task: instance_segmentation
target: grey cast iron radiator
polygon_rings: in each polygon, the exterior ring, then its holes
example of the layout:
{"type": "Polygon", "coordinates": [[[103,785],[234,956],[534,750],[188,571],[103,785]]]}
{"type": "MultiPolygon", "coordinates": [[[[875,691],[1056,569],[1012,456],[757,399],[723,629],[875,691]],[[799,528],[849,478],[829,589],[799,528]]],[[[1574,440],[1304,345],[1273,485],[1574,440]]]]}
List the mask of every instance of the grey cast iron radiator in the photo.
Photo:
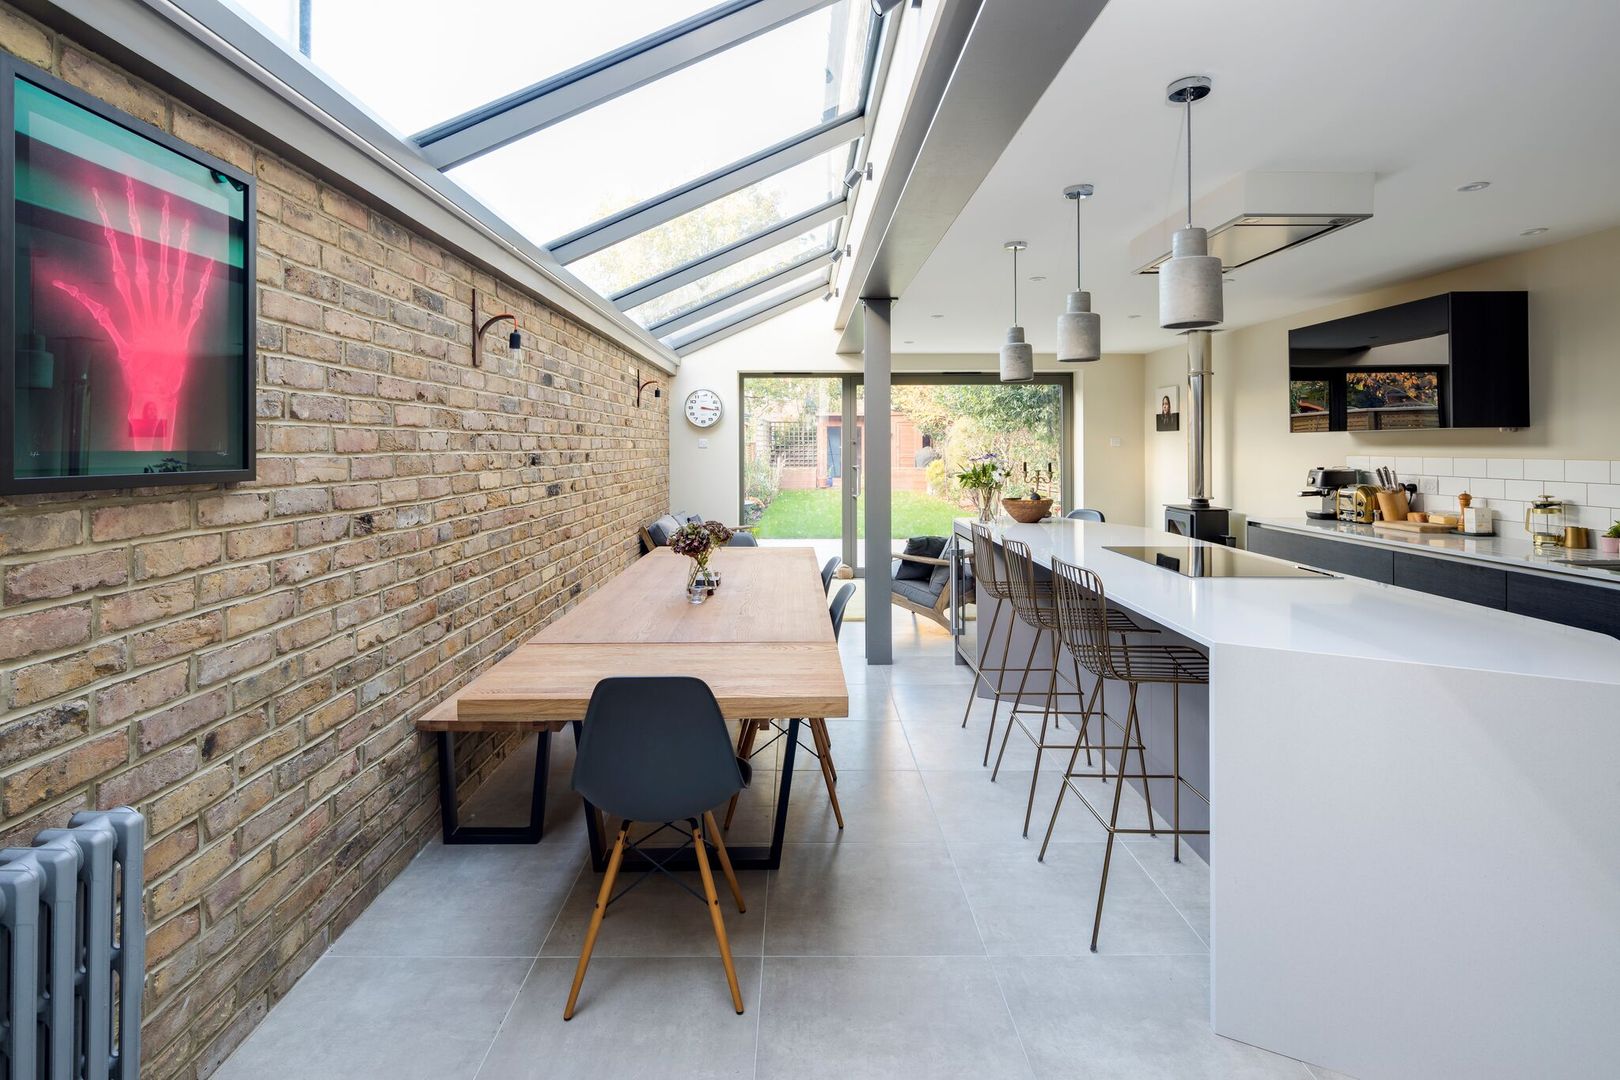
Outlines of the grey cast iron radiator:
{"type": "Polygon", "coordinates": [[[0,850],[0,1076],[7,1080],[138,1080],[140,1068],[140,1023],[145,960],[145,931],[142,902],[142,863],[146,822],[137,812],[126,807],[107,811],[85,811],[72,816],[69,828],[41,831],[31,847],[0,850]]]}

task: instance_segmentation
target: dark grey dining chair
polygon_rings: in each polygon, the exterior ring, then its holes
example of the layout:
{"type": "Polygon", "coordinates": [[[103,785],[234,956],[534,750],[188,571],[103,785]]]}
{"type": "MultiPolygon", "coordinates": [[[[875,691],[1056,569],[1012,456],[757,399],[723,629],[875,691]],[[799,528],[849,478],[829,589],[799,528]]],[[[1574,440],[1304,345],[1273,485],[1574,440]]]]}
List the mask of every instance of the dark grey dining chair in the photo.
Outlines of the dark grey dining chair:
{"type": "MultiPolygon", "coordinates": [[[[690,839],[735,1010],[741,1015],[744,1008],[707,855],[709,845],[713,846],[740,913],[747,909],[712,809],[747,786],[746,767],[733,753],[726,723],[709,686],[695,677],[668,677],[620,677],[601,680],[595,688],[584,720],[572,780],[574,789],[597,810],[622,819],[598,895],[565,1008],[564,1020],[571,1019],[606,910],[616,898],[613,888],[627,848],[640,852],[628,835],[634,822],[660,823],[659,832],[681,821],[690,839]]],[[[618,896],[654,872],[674,876],[649,856],[654,865],[618,896]]]]}
{"type": "Polygon", "coordinates": [[[1092,521],[1102,523],[1106,522],[1102,512],[1094,509],[1086,508],[1077,508],[1064,515],[1066,519],[1092,521]]]}
{"type": "Polygon", "coordinates": [[[830,592],[830,584],[842,562],[840,556],[833,556],[824,565],[820,571],[824,589],[824,594],[830,592]]]}
{"type": "Polygon", "coordinates": [[[855,586],[852,582],[842,586],[839,593],[834,596],[829,608],[829,612],[836,641],[839,637],[846,608],[855,591],[855,586]]]}
{"type": "Polygon", "coordinates": [[[731,536],[726,545],[730,547],[758,547],[759,543],[756,537],[751,533],[741,531],[737,531],[731,536]]]}

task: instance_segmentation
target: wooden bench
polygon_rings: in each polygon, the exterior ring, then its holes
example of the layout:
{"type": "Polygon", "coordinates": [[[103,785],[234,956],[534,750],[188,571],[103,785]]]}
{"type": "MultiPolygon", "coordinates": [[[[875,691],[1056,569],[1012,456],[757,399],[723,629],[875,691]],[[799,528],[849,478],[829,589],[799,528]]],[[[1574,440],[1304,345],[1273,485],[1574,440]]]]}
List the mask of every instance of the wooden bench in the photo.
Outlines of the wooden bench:
{"type": "Polygon", "coordinates": [[[547,786],[551,734],[571,723],[564,720],[513,721],[463,717],[458,714],[459,695],[454,695],[417,719],[416,729],[436,734],[439,753],[439,788],[443,842],[447,844],[537,843],[542,839],[547,786]],[[460,733],[507,732],[538,732],[529,816],[527,824],[513,826],[463,825],[459,821],[455,779],[454,737],[460,733]]]}

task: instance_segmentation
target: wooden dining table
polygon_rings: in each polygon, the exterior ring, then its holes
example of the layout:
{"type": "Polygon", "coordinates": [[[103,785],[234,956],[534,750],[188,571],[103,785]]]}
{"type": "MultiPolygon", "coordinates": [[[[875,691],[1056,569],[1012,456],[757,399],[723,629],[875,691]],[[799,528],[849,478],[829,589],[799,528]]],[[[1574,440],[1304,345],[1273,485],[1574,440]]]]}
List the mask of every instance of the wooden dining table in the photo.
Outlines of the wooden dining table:
{"type": "MultiPolygon", "coordinates": [[[[550,733],[571,725],[577,740],[596,683],[607,677],[686,675],[704,680],[728,720],[779,718],[786,726],[769,846],[731,846],[732,862],[737,869],[771,869],[780,863],[800,725],[808,719],[847,716],[848,693],[815,554],[809,547],[728,547],[715,551],[709,565],[721,575],[721,586],[701,604],[689,604],[686,586],[690,561],[663,548],[644,556],[469,683],[452,698],[417,721],[417,728],[439,734],[441,795],[447,843],[538,841],[550,733]],[[455,819],[453,736],[459,732],[540,731],[530,826],[520,829],[458,826],[455,819]]],[[[605,830],[597,809],[585,804],[592,863],[601,870],[606,860],[605,830]]]]}

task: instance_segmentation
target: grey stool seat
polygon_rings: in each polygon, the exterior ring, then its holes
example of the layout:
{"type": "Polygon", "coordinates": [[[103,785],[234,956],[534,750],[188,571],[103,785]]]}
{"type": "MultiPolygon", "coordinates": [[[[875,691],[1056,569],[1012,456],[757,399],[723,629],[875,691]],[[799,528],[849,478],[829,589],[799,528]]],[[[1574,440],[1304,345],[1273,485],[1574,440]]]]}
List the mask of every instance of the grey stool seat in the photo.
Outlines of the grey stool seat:
{"type": "Polygon", "coordinates": [[[1092,521],[1105,523],[1105,518],[1102,512],[1094,509],[1086,508],[1077,508],[1064,515],[1066,519],[1092,521]]]}
{"type": "MultiPolygon", "coordinates": [[[[683,821],[690,838],[736,1013],[743,1013],[743,1003],[706,853],[712,844],[740,912],[747,909],[711,809],[733,797],[748,781],[752,769],[733,754],[727,726],[710,688],[699,679],[688,677],[622,677],[601,680],[595,688],[583,723],[572,786],[594,807],[621,820],[565,1007],[564,1020],[571,1019],[603,918],[616,897],[612,891],[627,849],[637,849],[628,836],[634,822],[659,823],[662,829],[683,821]]],[[[654,867],[641,877],[668,870],[651,858],[654,867]]]]}

